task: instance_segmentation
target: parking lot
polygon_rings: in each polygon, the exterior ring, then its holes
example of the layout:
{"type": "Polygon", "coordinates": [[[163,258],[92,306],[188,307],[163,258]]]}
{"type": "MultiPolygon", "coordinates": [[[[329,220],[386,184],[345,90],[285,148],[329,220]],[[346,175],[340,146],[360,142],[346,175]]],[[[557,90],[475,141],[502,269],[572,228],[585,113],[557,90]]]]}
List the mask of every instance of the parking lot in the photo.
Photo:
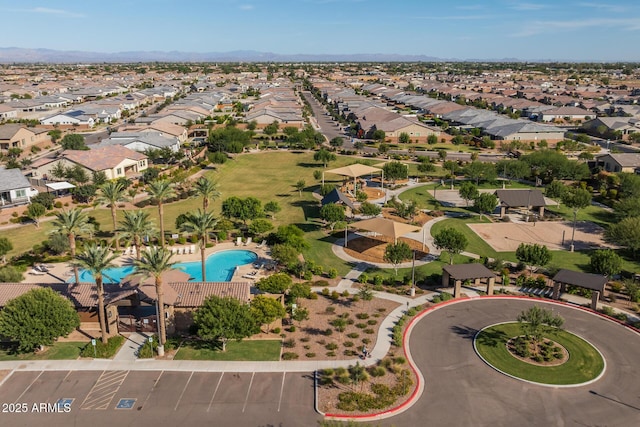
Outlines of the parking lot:
{"type": "Polygon", "coordinates": [[[246,373],[216,372],[136,371],[15,371],[0,387],[1,425],[29,426],[44,422],[49,426],[88,425],[92,426],[113,425],[195,425],[199,423],[220,426],[314,425],[320,418],[314,411],[313,373],[246,373]],[[54,413],[57,402],[59,410],[54,413]]]}

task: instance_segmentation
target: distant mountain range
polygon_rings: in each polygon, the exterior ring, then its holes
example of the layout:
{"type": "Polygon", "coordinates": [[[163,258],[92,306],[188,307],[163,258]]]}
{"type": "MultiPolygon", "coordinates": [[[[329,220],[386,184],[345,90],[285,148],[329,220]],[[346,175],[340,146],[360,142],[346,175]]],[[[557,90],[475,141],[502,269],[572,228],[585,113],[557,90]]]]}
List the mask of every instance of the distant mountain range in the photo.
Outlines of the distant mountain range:
{"type": "MultiPolygon", "coordinates": [[[[282,54],[244,50],[225,52],[208,52],[204,53],[172,51],[167,52],[159,51],[135,51],[111,53],[80,51],[66,51],[47,49],[34,49],[10,47],[0,49],[0,63],[94,63],[103,62],[116,63],[159,62],[427,62],[460,61],[459,59],[446,59],[423,55],[381,54],[282,54]]],[[[519,59],[506,58],[489,61],[506,62],[517,62],[519,59]]]]}

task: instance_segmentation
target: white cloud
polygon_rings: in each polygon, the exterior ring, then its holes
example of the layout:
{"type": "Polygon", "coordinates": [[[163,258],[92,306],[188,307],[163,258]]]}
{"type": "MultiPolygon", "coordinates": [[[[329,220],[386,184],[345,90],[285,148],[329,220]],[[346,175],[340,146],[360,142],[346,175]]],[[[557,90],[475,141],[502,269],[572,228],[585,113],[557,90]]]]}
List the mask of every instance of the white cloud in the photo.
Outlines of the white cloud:
{"type": "Polygon", "coordinates": [[[81,18],[86,16],[83,14],[69,11],[60,9],[55,9],[43,7],[37,7],[30,9],[24,9],[20,11],[32,13],[49,14],[69,17],[76,18],[81,18]]]}
{"type": "Polygon", "coordinates": [[[583,3],[578,3],[578,7],[597,9],[608,12],[618,13],[622,13],[629,10],[627,6],[606,3],[581,2],[583,3]]]}

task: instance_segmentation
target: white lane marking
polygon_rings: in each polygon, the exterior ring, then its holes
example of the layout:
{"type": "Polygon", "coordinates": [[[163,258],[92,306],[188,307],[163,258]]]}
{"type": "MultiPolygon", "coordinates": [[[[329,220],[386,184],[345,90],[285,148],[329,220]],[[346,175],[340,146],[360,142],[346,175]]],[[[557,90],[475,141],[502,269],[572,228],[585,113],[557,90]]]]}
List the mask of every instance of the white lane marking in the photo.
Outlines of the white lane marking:
{"type": "Polygon", "coordinates": [[[177,411],[177,409],[186,390],[189,384],[194,373],[193,371],[192,371],[187,382],[184,387],[174,408],[174,411],[177,411]]]}
{"type": "Polygon", "coordinates": [[[144,407],[150,397],[152,393],[155,389],[160,379],[164,372],[165,371],[161,371],[160,374],[154,383],[153,387],[152,388],[149,392],[141,406],[141,408],[144,407]]]}
{"type": "Polygon", "coordinates": [[[282,382],[281,386],[280,395],[277,412],[280,412],[281,405],[283,393],[284,389],[285,379],[286,372],[283,372],[282,382]]]}
{"type": "Polygon", "coordinates": [[[207,409],[207,412],[209,412],[216,394],[221,383],[222,379],[224,375],[224,372],[222,372],[222,373],[217,384],[211,399],[209,405],[207,409]]]}
{"type": "Polygon", "coordinates": [[[45,371],[41,371],[39,374],[19,396],[14,403],[16,403],[20,401],[20,400],[24,395],[33,385],[40,377],[44,372],[45,371]]]}
{"type": "Polygon", "coordinates": [[[253,372],[251,378],[248,389],[246,394],[245,401],[242,411],[244,413],[246,408],[250,391],[255,374],[255,372],[253,372]]]}

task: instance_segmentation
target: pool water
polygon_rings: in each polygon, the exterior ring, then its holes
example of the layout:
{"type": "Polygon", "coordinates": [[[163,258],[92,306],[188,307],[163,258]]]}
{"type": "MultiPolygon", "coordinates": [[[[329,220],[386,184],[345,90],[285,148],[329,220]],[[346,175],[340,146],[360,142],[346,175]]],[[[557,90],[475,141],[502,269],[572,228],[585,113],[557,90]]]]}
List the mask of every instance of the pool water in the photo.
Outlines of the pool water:
{"type": "MultiPolygon", "coordinates": [[[[257,260],[257,256],[254,252],[245,250],[230,250],[215,253],[209,256],[205,261],[207,277],[205,281],[214,282],[223,282],[231,280],[236,267],[252,263],[257,260]]],[[[202,281],[201,261],[193,262],[178,263],[173,267],[184,271],[190,275],[193,281],[202,281]]]]}
{"type": "MultiPolygon", "coordinates": [[[[257,256],[254,252],[245,250],[231,250],[213,253],[206,260],[206,272],[207,276],[206,281],[213,282],[223,282],[231,280],[236,267],[252,263],[257,260],[257,256]]],[[[110,268],[103,271],[103,283],[117,283],[121,282],[123,278],[131,274],[135,271],[133,266],[122,266],[120,267],[110,268]]],[[[192,262],[175,263],[174,268],[187,272],[191,277],[190,281],[202,281],[201,261],[194,261],[192,262]]],[[[81,270],[79,276],[80,282],[95,282],[92,274],[85,270],[81,270]]],[[[75,280],[73,276],[66,282],[72,282],[75,280]]]]}

